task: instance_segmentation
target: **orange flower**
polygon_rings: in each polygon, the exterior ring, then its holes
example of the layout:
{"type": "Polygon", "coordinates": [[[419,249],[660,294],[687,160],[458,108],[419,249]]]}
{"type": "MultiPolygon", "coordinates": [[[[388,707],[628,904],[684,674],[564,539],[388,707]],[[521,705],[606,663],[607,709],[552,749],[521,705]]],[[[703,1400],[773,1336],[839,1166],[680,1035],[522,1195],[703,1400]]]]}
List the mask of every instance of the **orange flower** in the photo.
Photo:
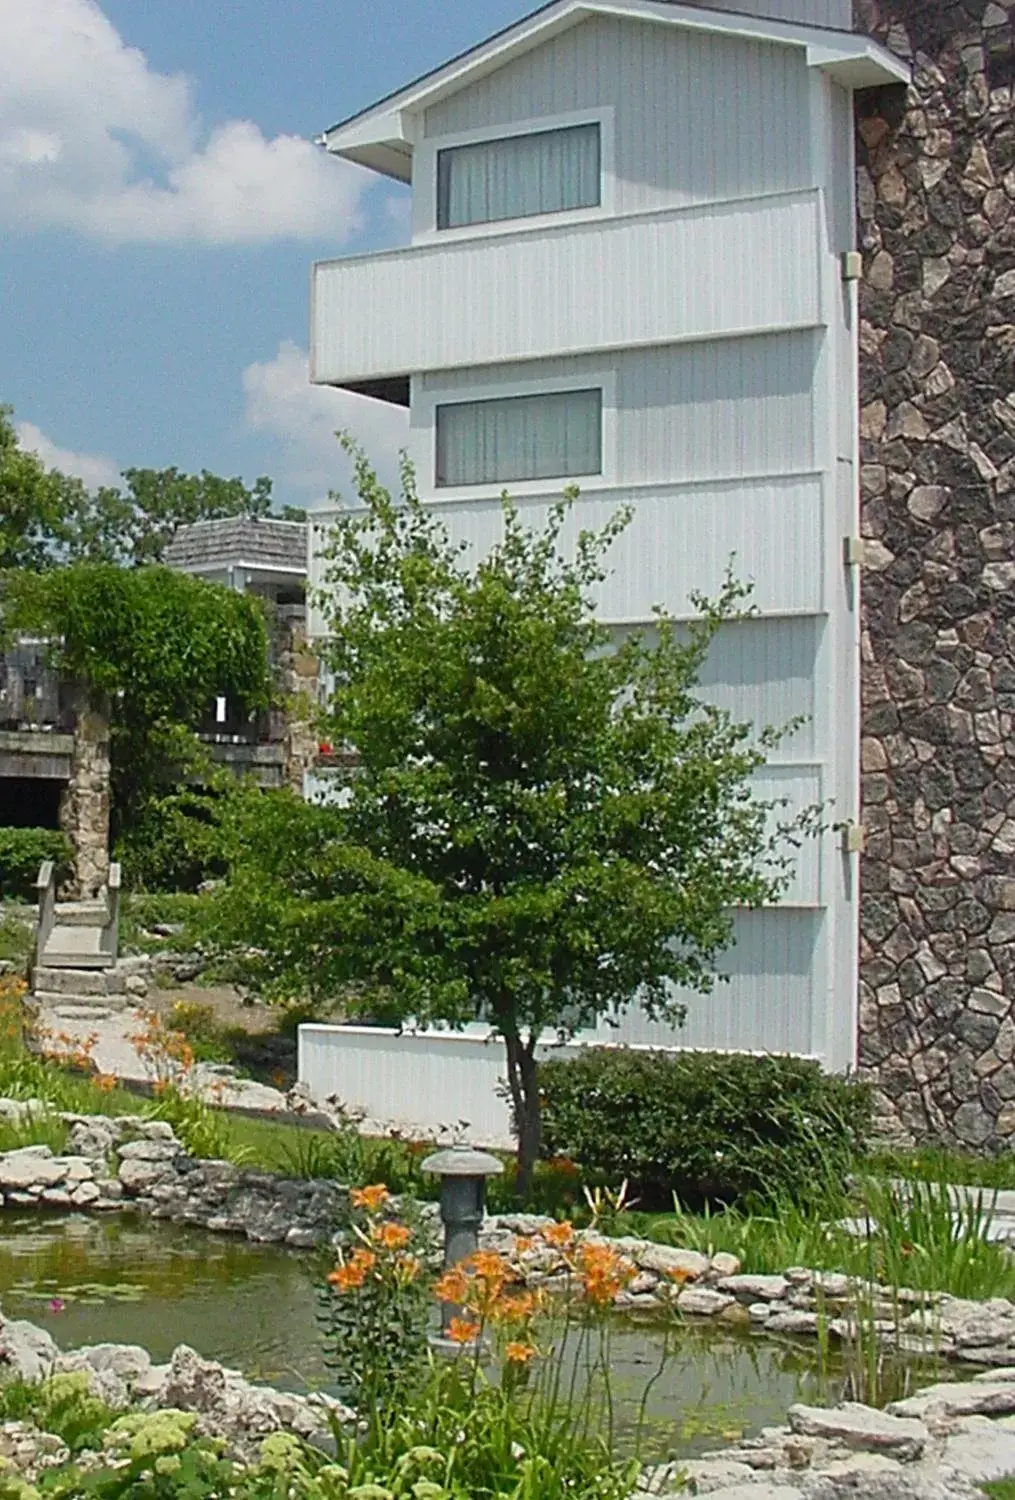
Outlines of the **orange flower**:
{"type": "Polygon", "coordinates": [[[491,1309],[490,1316],[495,1323],[524,1323],[535,1314],[538,1304],[536,1295],[530,1291],[502,1296],[491,1309]]]}
{"type": "Polygon", "coordinates": [[[570,1247],[574,1239],[574,1228],[570,1222],[566,1221],[552,1225],[543,1231],[543,1237],[546,1243],[554,1248],[563,1249],[570,1247]]]}
{"type": "Polygon", "coordinates": [[[633,1278],[636,1273],[632,1264],[619,1256],[609,1246],[583,1244],[578,1250],[577,1265],[586,1298],[596,1306],[606,1307],[612,1304],[616,1297],[633,1278]]]}
{"type": "Polygon", "coordinates": [[[397,1223],[389,1222],[374,1227],[371,1232],[371,1238],[374,1243],[388,1250],[402,1250],[411,1241],[412,1233],[410,1227],[397,1223]]]}
{"type": "Polygon", "coordinates": [[[453,1317],[448,1327],[447,1336],[452,1342],[462,1345],[474,1343],[480,1331],[479,1323],[460,1317],[453,1317]]]}
{"type": "Polygon", "coordinates": [[[528,1365],[537,1353],[535,1346],[529,1343],[518,1341],[512,1341],[507,1344],[505,1351],[505,1357],[509,1363],[524,1367],[528,1365]]]}
{"type": "Polygon", "coordinates": [[[469,1295],[469,1282],[463,1271],[457,1266],[446,1271],[436,1284],[435,1289],[435,1295],[439,1301],[461,1305],[465,1304],[469,1295]]]}
{"type": "Polygon", "coordinates": [[[518,1255],[523,1255],[531,1252],[534,1247],[534,1239],[530,1236],[515,1236],[515,1250],[518,1255]]]}
{"type": "Polygon", "coordinates": [[[118,1080],[115,1075],[109,1074],[97,1074],[93,1081],[95,1086],[98,1090],[106,1092],[114,1090],[118,1084],[118,1080]]]}
{"type": "Polygon", "coordinates": [[[390,1199],[390,1194],[385,1184],[376,1184],[359,1189],[352,1189],[351,1194],[351,1200],[353,1208],[364,1209],[370,1212],[374,1212],[390,1199]]]}
{"type": "Polygon", "coordinates": [[[327,1277],[328,1282],[341,1293],[362,1287],[368,1275],[376,1266],[377,1258],[371,1251],[357,1248],[353,1253],[348,1262],[339,1264],[327,1277]]]}
{"type": "Polygon", "coordinates": [[[673,1267],[663,1272],[669,1280],[681,1287],[694,1278],[692,1272],[684,1268],[678,1267],[673,1267]]]}

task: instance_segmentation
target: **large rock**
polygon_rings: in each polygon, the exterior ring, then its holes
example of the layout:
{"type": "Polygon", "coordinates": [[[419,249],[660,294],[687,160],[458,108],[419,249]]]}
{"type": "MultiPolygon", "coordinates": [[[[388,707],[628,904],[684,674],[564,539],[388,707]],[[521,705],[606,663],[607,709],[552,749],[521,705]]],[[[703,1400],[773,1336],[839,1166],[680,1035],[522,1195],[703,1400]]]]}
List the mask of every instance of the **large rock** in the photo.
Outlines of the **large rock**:
{"type": "Polygon", "coordinates": [[[670,1277],[684,1277],[689,1280],[698,1280],[709,1270],[710,1262],[708,1257],[697,1252],[660,1245],[645,1241],[623,1241],[618,1243],[622,1248],[622,1253],[630,1255],[640,1269],[651,1271],[670,1277]]]}
{"type": "MultiPolygon", "coordinates": [[[[224,1439],[235,1453],[247,1458],[255,1456],[262,1438],[283,1429],[309,1441],[321,1441],[331,1435],[321,1405],[302,1397],[250,1384],[239,1373],[204,1359],[185,1345],[175,1349],[165,1378],[147,1401],[153,1407],[172,1407],[197,1413],[200,1427],[207,1435],[224,1439]]],[[[352,1420],[354,1414],[336,1405],[335,1409],[343,1420],[352,1420]]]]}
{"type": "Polygon", "coordinates": [[[789,1289],[789,1284],[786,1278],[780,1275],[738,1275],[725,1278],[718,1283],[719,1290],[730,1294],[746,1305],[764,1302],[779,1302],[785,1297],[789,1289]]]}
{"type": "Polygon", "coordinates": [[[23,1148],[0,1155],[0,1186],[6,1191],[26,1190],[33,1186],[54,1187],[65,1179],[66,1167],[62,1159],[56,1157],[48,1146],[40,1145],[23,1148]]]}
{"type": "Polygon", "coordinates": [[[822,1438],[852,1449],[890,1454],[904,1462],[914,1461],[922,1455],[929,1440],[929,1433],[921,1421],[889,1415],[859,1404],[847,1403],[833,1410],[796,1405],[789,1411],[789,1423],[793,1432],[804,1436],[822,1438]]]}
{"type": "Polygon", "coordinates": [[[119,1181],[127,1194],[133,1196],[142,1196],[156,1184],[173,1175],[173,1167],[170,1161],[152,1161],[128,1159],[121,1162],[118,1174],[119,1181]]]}
{"type": "Polygon", "coordinates": [[[42,1379],[52,1370],[60,1352],[57,1345],[48,1332],[28,1322],[16,1320],[0,1319],[0,1375],[34,1381],[42,1379]]]}
{"type": "Polygon", "coordinates": [[[1015,1432],[1004,1422],[994,1422],[984,1417],[974,1417],[961,1422],[962,1430],[946,1439],[939,1461],[943,1469],[950,1470],[976,1485],[1009,1477],[1015,1474],[1015,1432]]]}
{"type": "Polygon", "coordinates": [[[969,1383],[942,1383],[920,1390],[913,1396],[891,1404],[887,1409],[894,1416],[924,1419],[933,1414],[950,1417],[1010,1415],[1015,1412],[1015,1382],[977,1380],[969,1383]]]}
{"type": "Polygon", "coordinates": [[[983,1493],[959,1474],[943,1474],[903,1472],[895,1474],[865,1475],[858,1484],[855,1476],[816,1474],[807,1478],[802,1485],[803,1500],[984,1500],[983,1493]]]}

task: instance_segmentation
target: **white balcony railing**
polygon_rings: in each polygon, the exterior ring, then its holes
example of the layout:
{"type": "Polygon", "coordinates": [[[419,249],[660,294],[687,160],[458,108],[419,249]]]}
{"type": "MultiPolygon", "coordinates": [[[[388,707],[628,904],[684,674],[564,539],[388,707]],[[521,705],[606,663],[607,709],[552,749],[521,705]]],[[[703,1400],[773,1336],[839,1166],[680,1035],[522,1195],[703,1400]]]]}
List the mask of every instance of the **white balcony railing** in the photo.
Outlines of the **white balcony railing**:
{"type": "Polygon", "coordinates": [[[312,372],[317,383],[341,385],[414,373],[817,325],[822,319],[820,193],[816,190],[706,206],[411,246],[405,249],[318,263],[313,271],[312,372]]]}

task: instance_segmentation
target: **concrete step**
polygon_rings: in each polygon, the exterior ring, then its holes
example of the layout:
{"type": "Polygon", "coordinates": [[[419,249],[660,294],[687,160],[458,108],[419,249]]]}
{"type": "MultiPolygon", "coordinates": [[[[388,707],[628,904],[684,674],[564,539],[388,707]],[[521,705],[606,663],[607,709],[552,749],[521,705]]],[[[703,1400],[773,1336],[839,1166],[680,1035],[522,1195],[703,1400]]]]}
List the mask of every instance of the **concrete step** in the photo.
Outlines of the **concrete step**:
{"type": "Polygon", "coordinates": [[[101,947],[102,928],[59,924],[53,927],[43,952],[39,955],[41,966],[56,968],[104,969],[114,967],[114,958],[101,947]]]}
{"type": "Polygon", "coordinates": [[[57,903],[55,909],[55,917],[57,925],[68,926],[103,927],[109,919],[105,901],[85,901],[83,902],[57,903]]]}
{"type": "Polygon", "coordinates": [[[74,969],[39,965],[33,971],[33,986],[35,990],[52,994],[87,995],[104,998],[108,995],[124,993],[125,978],[112,969],[74,969]]]}
{"type": "Polygon", "coordinates": [[[108,1019],[111,1015],[120,1013],[128,1009],[128,998],[124,996],[103,997],[85,994],[73,994],[35,991],[31,997],[34,1007],[63,1019],[108,1019]]]}

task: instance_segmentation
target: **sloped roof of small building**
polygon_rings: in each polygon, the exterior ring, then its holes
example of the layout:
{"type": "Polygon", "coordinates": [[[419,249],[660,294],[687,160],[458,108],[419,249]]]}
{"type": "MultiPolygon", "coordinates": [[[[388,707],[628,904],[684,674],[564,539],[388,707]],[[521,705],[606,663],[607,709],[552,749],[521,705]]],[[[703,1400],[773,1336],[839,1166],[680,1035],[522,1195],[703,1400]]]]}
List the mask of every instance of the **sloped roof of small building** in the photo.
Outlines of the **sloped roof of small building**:
{"type": "Polygon", "coordinates": [[[241,566],[267,568],[305,574],[307,569],[307,523],[233,516],[219,520],[199,522],[178,529],[165,551],[165,564],[182,571],[206,571],[217,566],[241,566]]]}

